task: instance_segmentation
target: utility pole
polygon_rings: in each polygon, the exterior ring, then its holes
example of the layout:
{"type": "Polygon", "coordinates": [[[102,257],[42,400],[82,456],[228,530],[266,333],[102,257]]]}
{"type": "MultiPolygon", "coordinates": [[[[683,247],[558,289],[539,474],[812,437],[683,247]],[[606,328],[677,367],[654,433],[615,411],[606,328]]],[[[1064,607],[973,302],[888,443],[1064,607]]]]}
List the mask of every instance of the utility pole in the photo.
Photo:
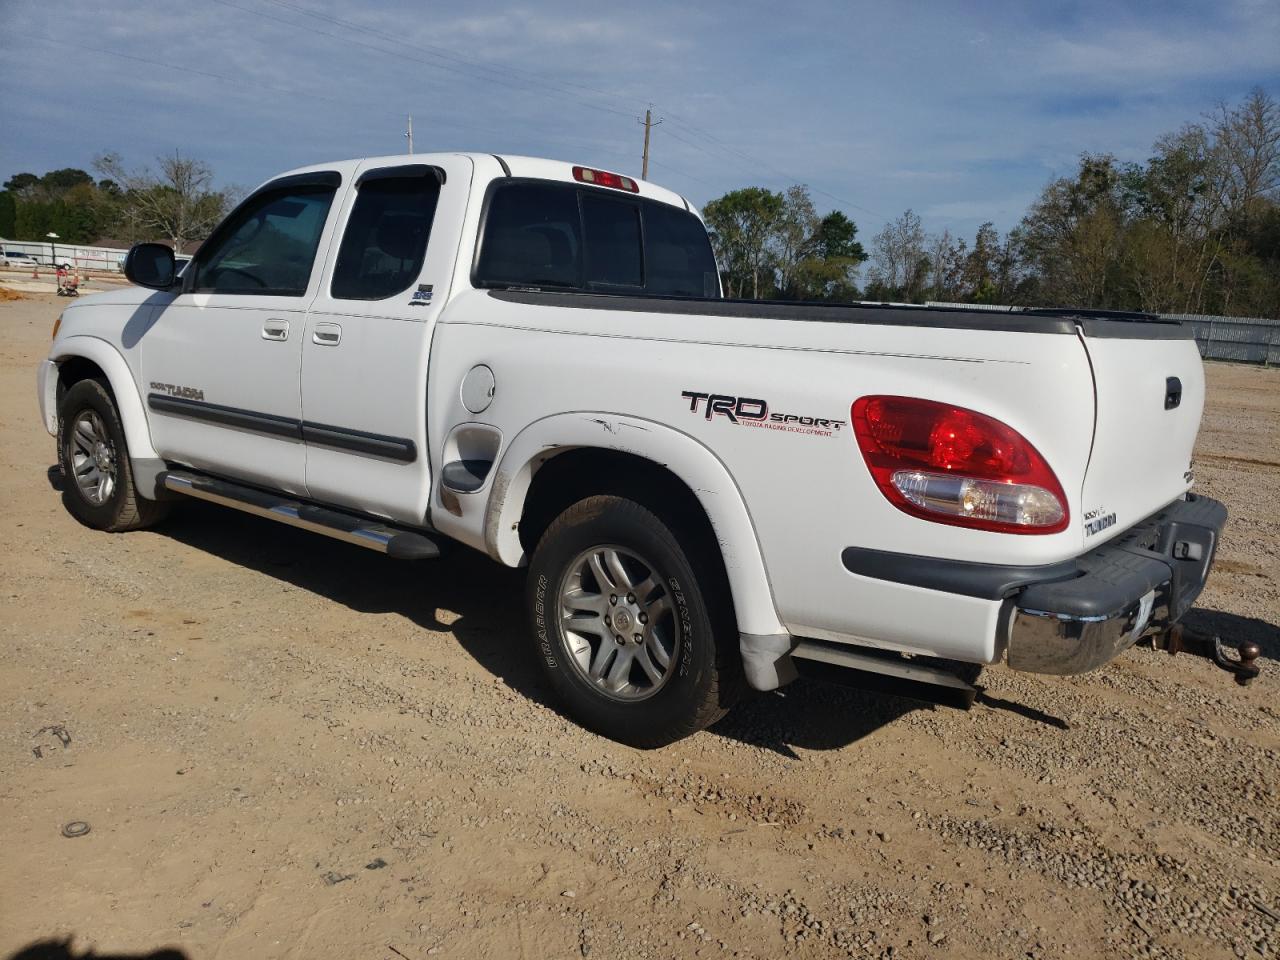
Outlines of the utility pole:
{"type": "Polygon", "coordinates": [[[663,122],[661,118],[656,121],[652,119],[651,108],[646,110],[645,116],[643,121],[637,121],[644,124],[644,141],[642,165],[642,179],[647,181],[648,175],[651,128],[663,122]]]}
{"type": "Polygon", "coordinates": [[[407,130],[404,135],[407,139],[408,145],[408,152],[411,156],[414,152],[413,143],[413,119],[411,113],[407,115],[407,130]]]}

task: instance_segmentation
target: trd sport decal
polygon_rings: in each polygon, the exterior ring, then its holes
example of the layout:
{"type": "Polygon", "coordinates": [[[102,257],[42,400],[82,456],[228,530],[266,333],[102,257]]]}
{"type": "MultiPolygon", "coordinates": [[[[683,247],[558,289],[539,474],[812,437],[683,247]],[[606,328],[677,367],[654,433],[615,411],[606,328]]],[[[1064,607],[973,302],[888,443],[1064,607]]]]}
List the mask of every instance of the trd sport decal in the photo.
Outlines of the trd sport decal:
{"type": "Polygon", "coordinates": [[[681,396],[689,401],[689,412],[702,413],[707,421],[720,416],[737,425],[818,436],[833,436],[839,433],[846,421],[795,414],[770,412],[768,403],[762,399],[688,391],[682,391],[681,396]]]}

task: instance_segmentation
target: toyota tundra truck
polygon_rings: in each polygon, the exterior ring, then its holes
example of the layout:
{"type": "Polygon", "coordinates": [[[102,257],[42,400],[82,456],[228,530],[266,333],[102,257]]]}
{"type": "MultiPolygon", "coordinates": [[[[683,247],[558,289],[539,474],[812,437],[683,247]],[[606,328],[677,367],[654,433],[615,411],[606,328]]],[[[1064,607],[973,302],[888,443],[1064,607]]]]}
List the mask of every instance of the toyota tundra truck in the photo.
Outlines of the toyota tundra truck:
{"type": "Polygon", "coordinates": [[[184,497],[210,501],[407,560],[433,559],[452,540],[527,571],[528,644],[566,711],[589,729],[637,746],[663,745],[715,722],[747,689],[774,690],[811,666],[966,692],[981,664],[1054,675],[1087,672],[1178,621],[1203,588],[1227,514],[1222,504],[1193,493],[1192,454],[1206,392],[1202,364],[1188,326],[1146,315],[1049,308],[1000,312],[862,303],[836,305],[724,299],[712,245],[698,213],[681,195],[631,177],[570,163],[511,156],[442,153],[324,163],[286,173],[256,188],[210,235],[180,276],[168,246],[140,243],[126,258],[130,287],[89,297],[64,309],[37,380],[44,424],[56,439],[66,508],[87,527],[113,532],[148,527],[184,497]]]}

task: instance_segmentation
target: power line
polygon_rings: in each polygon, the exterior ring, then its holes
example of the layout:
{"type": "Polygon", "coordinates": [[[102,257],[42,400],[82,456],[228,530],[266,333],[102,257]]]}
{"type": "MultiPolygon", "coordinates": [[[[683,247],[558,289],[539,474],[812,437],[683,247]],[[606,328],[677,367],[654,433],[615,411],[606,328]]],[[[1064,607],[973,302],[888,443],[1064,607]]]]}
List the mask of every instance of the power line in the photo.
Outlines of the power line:
{"type": "MultiPolygon", "coordinates": [[[[343,100],[323,95],[310,90],[303,90],[235,77],[104,48],[91,46],[60,38],[11,30],[8,35],[22,37],[79,50],[133,61],[165,69],[219,81],[251,90],[281,93],[306,101],[317,101],[359,110],[364,114],[402,121],[404,115],[389,111],[369,110],[367,101],[343,100]]],[[[507,136],[507,131],[446,118],[434,118],[431,123],[500,136],[507,136]]]]}
{"type": "Polygon", "coordinates": [[[886,223],[892,219],[882,214],[795,177],[760,159],[752,156],[736,148],[719,138],[696,127],[692,123],[666,111],[666,117],[684,128],[694,135],[699,136],[710,143],[710,148],[669,133],[688,145],[712,156],[711,149],[718,149],[723,153],[740,159],[755,168],[762,168],[792,183],[808,185],[813,192],[843,205],[860,211],[886,223]]]}
{"type": "MultiPolygon", "coordinates": [[[[471,68],[452,66],[419,56],[413,56],[347,36],[337,34],[302,23],[276,16],[268,12],[240,5],[229,0],[215,0],[218,4],[278,23],[295,30],[304,30],[339,42],[345,45],[354,45],[366,48],[383,56],[395,57],[449,73],[459,74],[484,82],[523,92],[530,92],[527,85],[531,82],[543,82],[528,78],[521,78],[522,82],[511,81],[488,75],[471,68]]],[[[634,113],[623,110],[578,100],[578,105],[589,109],[630,118],[634,113]]],[[[312,14],[342,27],[365,32],[369,30],[351,22],[318,14],[312,14]]],[[[420,52],[418,46],[391,36],[389,42],[420,52]]]]}
{"type": "MultiPolygon", "coordinates": [[[[225,0],[215,0],[224,6],[295,29],[301,29],[342,43],[360,46],[384,56],[390,56],[500,86],[528,92],[530,84],[542,87],[557,98],[569,94],[578,106],[614,115],[632,117],[632,113],[585,99],[569,88],[575,88],[594,98],[599,95],[594,91],[572,82],[549,80],[528,72],[490,65],[457,55],[431,44],[410,43],[384,31],[314,10],[288,0],[265,0],[279,7],[350,30],[356,31],[417,52],[428,49],[429,55],[450,63],[442,63],[403,53],[334,33],[225,0]]],[[[806,184],[803,180],[739,149],[668,111],[666,117],[705,143],[699,143],[668,130],[672,138],[717,160],[719,155],[731,157],[753,172],[763,169],[793,184],[806,184]]],[[[354,106],[324,95],[242,79],[50,37],[25,34],[34,39],[158,66],[249,88],[272,90],[307,99],[354,106]]],[[[882,214],[816,186],[810,186],[812,192],[886,222],[890,219],[882,214]]],[[[443,125],[506,136],[508,132],[453,120],[436,120],[443,125]]],[[[711,186],[709,181],[679,170],[668,163],[654,160],[654,164],[691,180],[711,186]]],[[[650,130],[651,124],[646,126],[646,148],[650,130]]],[[[642,167],[647,168],[648,149],[642,167]]],[[[367,113],[367,105],[361,102],[360,107],[367,113]]]]}
{"type": "MultiPolygon", "coordinates": [[[[275,5],[324,22],[377,37],[415,51],[429,50],[435,56],[484,72],[511,77],[521,85],[517,89],[524,89],[530,82],[570,94],[583,93],[597,99],[604,99],[597,89],[567,81],[548,78],[529,72],[502,65],[497,65],[459,55],[439,45],[419,41],[409,42],[400,36],[382,31],[370,26],[311,9],[303,5],[284,0],[266,0],[275,5]]],[[[600,105],[595,108],[623,116],[629,116],[626,110],[600,105]]]]}
{"type": "MultiPolygon", "coordinates": [[[[470,76],[494,84],[527,92],[530,83],[558,93],[572,92],[571,87],[595,97],[599,96],[594,90],[569,82],[550,80],[533,73],[488,64],[458,55],[432,44],[406,41],[399,37],[366,25],[314,10],[290,0],[265,0],[279,7],[349,30],[353,30],[417,52],[428,50],[434,56],[459,65],[454,67],[398,53],[266,13],[225,0],[215,0],[223,5],[295,28],[304,29],[328,38],[365,47],[379,53],[417,62],[438,69],[470,76]],[[502,74],[514,79],[507,81],[502,74]]],[[[709,142],[713,149],[740,159],[754,171],[762,168],[794,184],[807,184],[812,191],[843,206],[857,210],[883,222],[889,222],[889,217],[796,177],[734,147],[723,140],[668,112],[667,116],[693,134],[709,142]]],[[[615,115],[630,116],[626,111],[585,100],[572,93],[579,106],[615,115]]],[[[715,158],[710,149],[676,135],[675,138],[715,158]]],[[[646,142],[650,130],[646,126],[646,142]]]]}

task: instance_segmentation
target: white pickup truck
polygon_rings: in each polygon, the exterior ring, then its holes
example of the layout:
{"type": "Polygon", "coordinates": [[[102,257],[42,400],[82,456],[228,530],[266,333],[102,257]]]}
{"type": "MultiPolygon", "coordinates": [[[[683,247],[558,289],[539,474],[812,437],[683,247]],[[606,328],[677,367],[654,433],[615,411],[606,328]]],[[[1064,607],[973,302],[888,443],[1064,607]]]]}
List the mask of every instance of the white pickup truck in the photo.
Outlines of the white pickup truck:
{"type": "Polygon", "coordinates": [[[213,233],[179,278],[170,248],[144,243],[130,251],[126,272],[136,286],[90,297],[65,309],[38,377],[44,424],[57,438],[67,508],[89,527],[117,532],[149,525],[182,496],[210,500],[411,560],[435,557],[448,539],[529,570],[526,602],[534,651],[567,710],[582,723],[615,739],[650,747],[687,735],[719,718],[746,686],[772,690],[806,669],[841,669],[970,694],[954,662],[1060,674],[1087,671],[1178,620],[1201,591],[1226,517],[1222,504],[1192,494],[1191,456],[1204,402],[1203,368],[1189,329],[1154,317],[1067,310],[987,312],[876,304],[798,304],[726,300],[700,215],[678,194],[622,175],[544,159],[434,153],[323,164],[286,173],[253,191],[213,233]]]}

